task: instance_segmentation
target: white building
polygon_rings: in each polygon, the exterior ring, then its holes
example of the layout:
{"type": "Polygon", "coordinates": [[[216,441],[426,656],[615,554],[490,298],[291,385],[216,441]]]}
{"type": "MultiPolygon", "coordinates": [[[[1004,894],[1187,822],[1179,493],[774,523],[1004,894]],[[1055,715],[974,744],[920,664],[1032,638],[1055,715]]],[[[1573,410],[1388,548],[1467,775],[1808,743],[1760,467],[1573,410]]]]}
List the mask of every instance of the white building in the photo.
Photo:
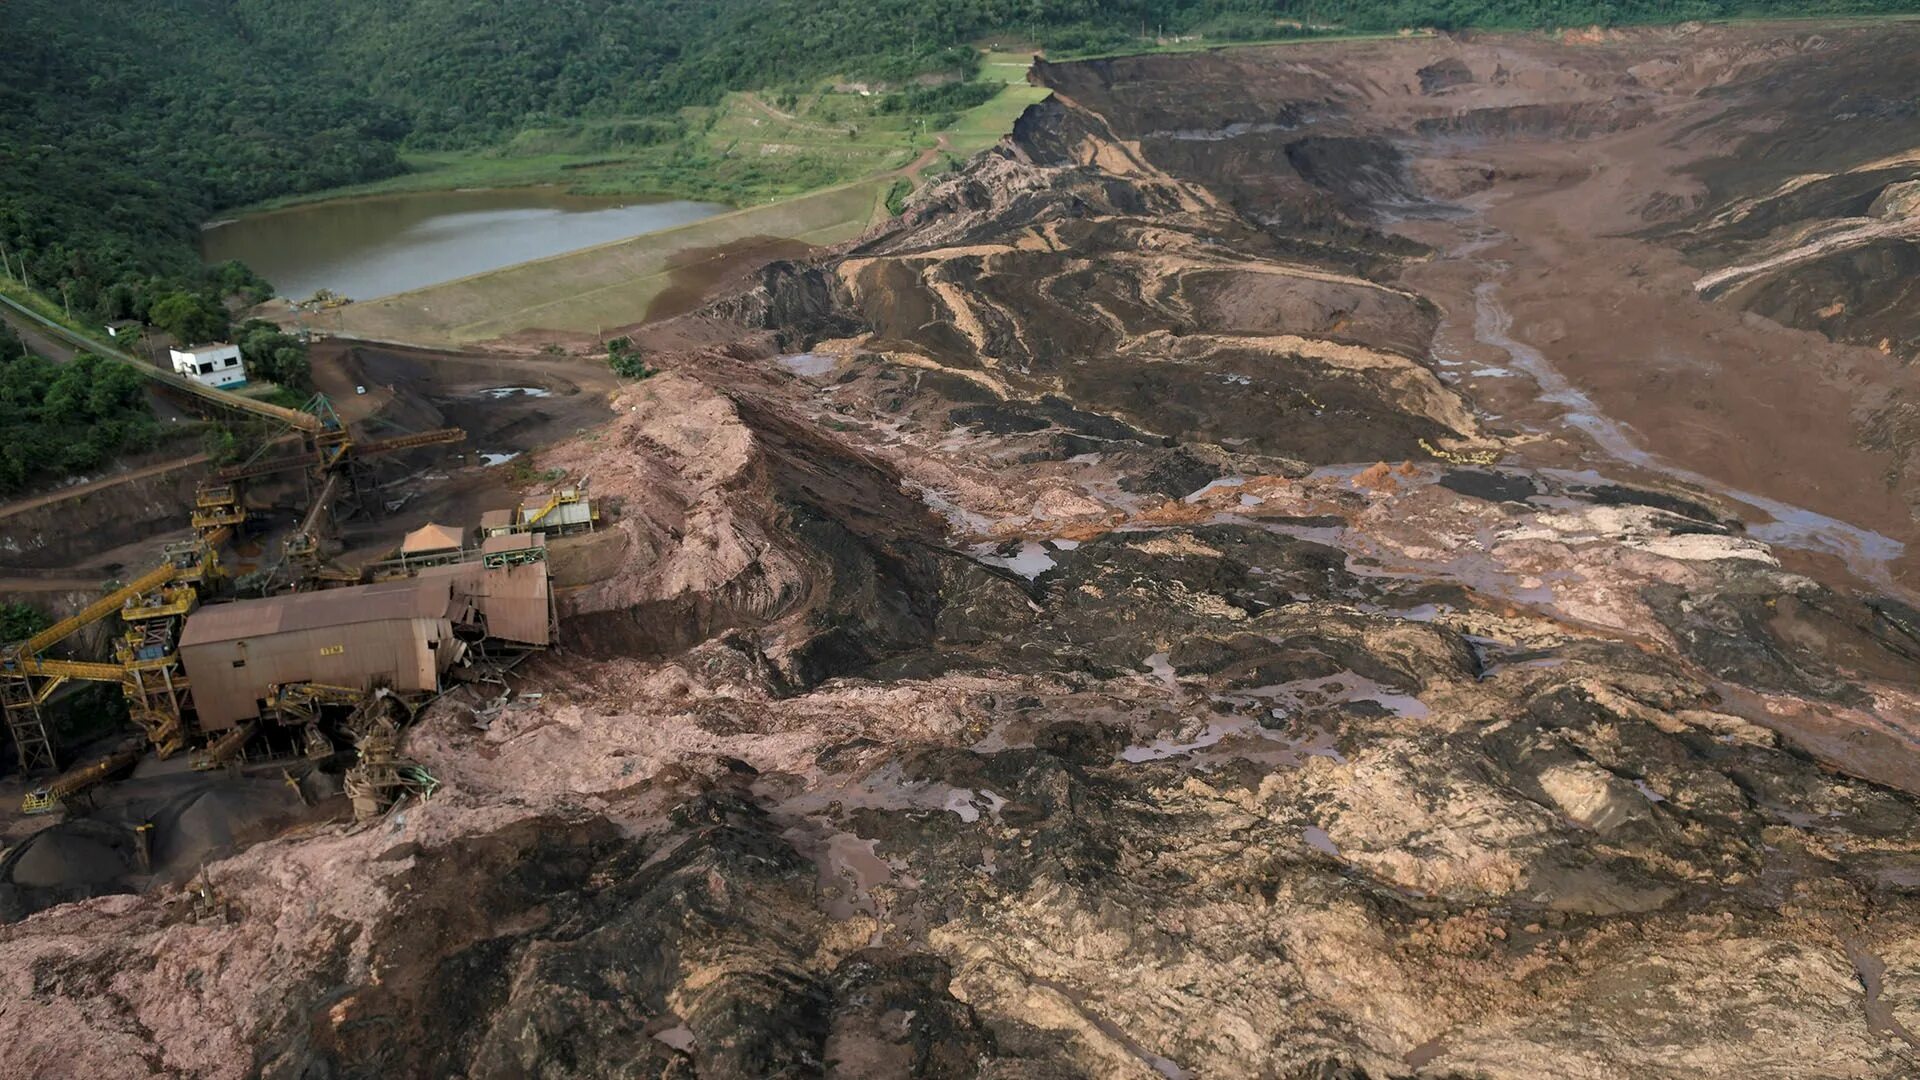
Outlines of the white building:
{"type": "Polygon", "coordinates": [[[227,387],[246,383],[246,371],[237,345],[214,343],[169,350],[175,371],[204,384],[217,387],[227,387]]]}

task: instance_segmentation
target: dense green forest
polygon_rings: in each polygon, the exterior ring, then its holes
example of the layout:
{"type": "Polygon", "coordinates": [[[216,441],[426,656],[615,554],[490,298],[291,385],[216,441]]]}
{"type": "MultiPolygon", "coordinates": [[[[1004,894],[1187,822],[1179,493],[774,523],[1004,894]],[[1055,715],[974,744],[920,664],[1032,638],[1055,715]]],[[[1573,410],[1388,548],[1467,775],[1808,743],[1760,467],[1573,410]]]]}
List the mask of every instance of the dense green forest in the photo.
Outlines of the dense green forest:
{"type": "MultiPolygon", "coordinates": [[[[155,304],[182,291],[210,300],[235,289],[234,272],[201,268],[193,246],[197,226],[225,210],[264,199],[383,178],[405,169],[399,151],[493,146],[523,130],[583,119],[670,117],[681,106],[713,103],[727,90],[775,86],[833,73],[898,82],[917,74],[968,71],[976,56],[968,44],[988,35],[1033,41],[1065,54],[1128,47],[1147,35],[1197,32],[1220,41],[1279,35],[1288,22],[1375,31],[1407,26],[1551,26],[1757,14],[1911,9],[1915,0],[958,0],[170,0],[8,0],[0,8],[0,246],[9,274],[93,317],[149,317],[155,304]]],[[[961,104],[967,91],[923,91],[930,99],[945,93],[961,104]]],[[[672,126],[636,128],[672,138],[672,126]]]]}
{"type": "Polygon", "coordinates": [[[145,399],[145,381],[125,364],[84,355],[69,363],[57,364],[30,354],[11,331],[0,325],[0,444],[0,493],[16,492],[37,479],[96,470],[124,451],[143,449],[155,443],[159,430],[145,399]]]}

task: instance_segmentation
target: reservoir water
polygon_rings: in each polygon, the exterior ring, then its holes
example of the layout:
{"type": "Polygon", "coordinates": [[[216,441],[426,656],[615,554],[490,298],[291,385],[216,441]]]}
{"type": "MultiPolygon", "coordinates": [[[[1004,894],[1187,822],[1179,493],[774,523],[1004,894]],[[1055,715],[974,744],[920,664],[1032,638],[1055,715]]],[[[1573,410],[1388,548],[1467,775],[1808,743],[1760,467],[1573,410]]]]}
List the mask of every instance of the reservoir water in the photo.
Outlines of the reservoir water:
{"type": "Polygon", "coordinates": [[[323,288],[353,299],[364,300],[684,224],[727,211],[726,206],[681,200],[569,195],[548,187],[499,190],[409,193],[330,201],[249,215],[207,228],[201,234],[201,253],[210,263],[239,258],[272,284],[280,296],[302,300],[323,288]]]}

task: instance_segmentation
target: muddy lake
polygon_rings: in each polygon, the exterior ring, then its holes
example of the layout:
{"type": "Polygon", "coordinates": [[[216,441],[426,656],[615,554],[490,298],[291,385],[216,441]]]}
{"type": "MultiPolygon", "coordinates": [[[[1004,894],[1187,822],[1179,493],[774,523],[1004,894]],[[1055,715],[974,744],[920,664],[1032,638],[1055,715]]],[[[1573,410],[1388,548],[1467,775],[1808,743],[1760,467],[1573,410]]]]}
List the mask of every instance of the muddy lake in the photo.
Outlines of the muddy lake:
{"type": "Polygon", "coordinates": [[[324,288],[358,301],[410,290],[481,272],[677,226],[725,212],[727,206],[683,200],[569,195],[549,187],[502,190],[406,193],[322,202],[249,215],[212,225],[201,233],[201,252],[209,262],[239,258],[272,283],[281,296],[303,299],[324,288]]]}

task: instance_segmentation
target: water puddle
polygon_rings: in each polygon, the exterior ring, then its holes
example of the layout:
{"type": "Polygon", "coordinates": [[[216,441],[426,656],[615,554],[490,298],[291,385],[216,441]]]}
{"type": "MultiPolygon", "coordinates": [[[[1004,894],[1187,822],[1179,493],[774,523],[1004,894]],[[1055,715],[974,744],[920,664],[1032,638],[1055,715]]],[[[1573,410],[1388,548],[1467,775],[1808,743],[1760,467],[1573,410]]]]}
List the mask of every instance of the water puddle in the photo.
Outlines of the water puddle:
{"type": "Polygon", "coordinates": [[[1847,942],[1846,948],[1864,992],[1863,1010],[1869,1031],[1877,1035],[1899,1039],[1914,1047],[1920,1047],[1920,1040],[1899,1021],[1890,1005],[1882,999],[1886,966],[1884,960],[1853,942],[1847,942]]]}
{"type": "Polygon", "coordinates": [[[974,550],[977,561],[989,565],[1000,567],[1029,580],[1033,580],[1043,573],[1057,566],[1057,562],[1049,554],[1045,545],[1036,541],[1023,541],[1015,554],[1008,556],[993,554],[998,550],[995,545],[976,545],[974,550]]]}
{"type": "Polygon", "coordinates": [[[872,889],[889,881],[893,871],[888,861],[875,853],[876,840],[860,838],[849,833],[836,833],[828,838],[826,850],[820,864],[820,883],[823,888],[840,894],[840,898],[828,904],[829,913],[840,919],[851,918],[856,912],[876,916],[881,914],[879,902],[872,896],[872,889]]]}
{"type": "Polygon", "coordinates": [[[1127,747],[1118,753],[1120,760],[1135,764],[1178,756],[1217,744],[1229,734],[1246,727],[1244,721],[1238,726],[1228,721],[1216,721],[1208,725],[1204,731],[1190,741],[1182,742],[1163,737],[1147,744],[1127,747]]]}
{"type": "Polygon", "coordinates": [[[863,777],[842,777],[781,800],[779,812],[795,817],[814,819],[830,827],[835,816],[854,809],[872,809],[901,812],[917,810],[951,812],[967,823],[978,822],[983,815],[996,822],[1008,799],[991,790],[960,788],[934,781],[907,779],[898,763],[891,762],[863,777]]]}
{"type": "Polygon", "coordinates": [[[1323,829],[1317,826],[1307,826],[1302,829],[1302,840],[1313,849],[1336,859],[1342,858],[1337,846],[1323,829]]]}
{"type": "Polygon", "coordinates": [[[478,456],[483,467],[490,467],[500,465],[512,461],[520,456],[520,451],[512,452],[480,452],[478,456]]]}
{"type": "Polygon", "coordinates": [[[904,486],[916,493],[924,504],[947,520],[951,531],[959,535],[990,535],[994,522],[988,518],[965,508],[948,495],[937,490],[907,482],[904,486]]]}
{"type": "Polygon", "coordinates": [[[1209,482],[1204,486],[1183,497],[1182,501],[1191,504],[1202,500],[1212,492],[1226,488],[1240,487],[1244,485],[1244,478],[1237,476],[1227,476],[1218,478],[1209,482]]]}
{"type": "Polygon", "coordinates": [[[1053,990],[1065,997],[1074,1007],[1081,1017],[1167,1080],[1191,1080],[1191,1074],[1172,1060],[1153,1053],[1141,1045],[1118,1024],[1089,1010],[1087,1006],[1087,994],[1057,981],[1030,973],[1026,976],[1036,984],[1053,990]]]}
{"type": "Polygon", "coordinates": [[[694,1035],[688,1026],[682,1023],[654,1033],[652,1038],[682,1053],[690,1052],[694,1042],[694,1035]]]}
{"type": "Polygon", "coordinates": [[[1162,651],[1149,655],[1143,663],[1144,668],[1170,690],[1177,693],[1179,689],[1176,672],[1170,662],[1170,653],[1162,651]]]}
{"type": "Polygon", "coordinates": [[[1345,762],[1330,732],[1317,726],[1296,734],[1264,727],[1255,718],[1243,715],[1212,720],[1202,729],[1183,738],[1176,735],[1164,735],[1150,741],[1125,747],[1116,758],[1131,765],[1184,757],[1193,768],[1203,772],[1236,759],[1279,768],[1299,768],[1310,758],[1323,757],[1340,764],[1345,762]]]}
{"type": "Polygon", "coordinates": [[[793,374],[808,378],[820,378],[832,374],[838,364],[834,356],[812,353],[801,353],[778,357],[776,362],[793,374]]]}
{"type": "Polygon", "coordinates": [[[1319,707],[1368,702],[1375,704],[1402,718],[1419,719],[1429,716],[1428,707],[1417,697],[1350,672],[1235,691],[1228,698],[1251,699],[1269,702],[1273,717],[1282,718],[1319,707]]]}
{"type": "Polygon", "coordinates": [[[548,388],[525,386],[508,386],[491,388],[480,391],[477,396],[495,400],[509,399],[518,397],[537,398],[550,397],[552,392],[548,388]]]}

